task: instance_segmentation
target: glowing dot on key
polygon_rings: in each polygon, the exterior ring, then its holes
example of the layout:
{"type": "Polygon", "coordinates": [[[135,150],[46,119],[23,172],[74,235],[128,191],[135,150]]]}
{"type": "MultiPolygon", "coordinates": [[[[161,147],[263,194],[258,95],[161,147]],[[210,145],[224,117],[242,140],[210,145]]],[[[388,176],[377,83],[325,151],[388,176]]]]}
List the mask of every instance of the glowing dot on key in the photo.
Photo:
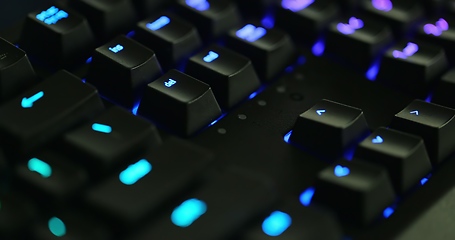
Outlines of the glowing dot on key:
{"type": "Polygon", "coordinates": [[[251,24],[248,24],[236,32],[237,37],[238,37],[245,40],[250,42],[254,42],[263,37],[267,32],[267,30],[261,27],[257,27],[251,24]]]}
{"type": "Polygon", "coordinates": [[[392,0],[372,0],[372,6],[378,10],[388,12],[393,9],[393,5],[391,1],[392,0]]]}
{"type": "Polygon", "coordinates": [[[279,211],[274,211],[270,216],[266,218],[262,224],[262,229],[264,233],[270,236],[274,237],[279,236],[291,226],[292,220],[290,216],[286,213],[279,211]]]}
{"type": "Polygon", "coordinates": [[[122,45],[118,44],[114,47],[109,47],[109,50],[114,53],[117,53],[123,50],[124,48],[122,45]]]}
{"type": "Polygon", "coordinates": [[[182,204],[175,208],[171,215],[171,221],[177,226],[184,228],[189,226],[195,221],[203,215],[207,210],[207,205],[202,201],[198,199],[193,198],[183,202],[182,204]]]}
{"type": "Polygon", "coordinates": [[[363,28],[364,24],[364,22],[360,19],[353,17],[351,17],[348,23],[338,23],[337,26],[338,31],[346,35],[348,35],[352,34],[357,30],[363,28]]]}
{"type": "Polygon", "coordinates": [[[99,132],[108,134],[112,132],[112,127],[111,127],[107,125],[97,123],[93,123],[95,124],[92,124],[92,130],[99,132]]]}
{"type": "Polygon", "coordinates": [[[299,199],[302,205],[307,206],[309,206],[313,197],[315,192],[315,188],[311,187],[307,189],[301,194],[299,199]]]}
{"type": "Polygon", "coordinates": [[[209,52],[203,59],[205,62],[210,63],[217,59],[219,56],[220,55],[215,52],[211,51],[209,51],[209,52]]]}
{"type": "Polygon", "coordinates": [[[119,178],[122,183],[126,185],[132,185],[134,184],[149,173],[152,169],[152,165],[146,160],[145,159],[141,159],[141,160],[129,166],[119,174],[119,178]]]}
{"type": "Polygon", "coordinates": [[[288,9],[294,12],[300,11],[306,8],[315,2],[313,1],[315,0],[283,0],[281,3],[281,4],[284,9],[288,9]]]}
{"type": "Polygon", "coordinates": [[[170,19],[169,18],[165,16],[162,16],[156,20],[155,21],[151,23],[147,23],[146,26],[149,29],[153,31],[154,31],[158,30],[162,28],[170,23],[170,19]]]}
{"type": "Polygon", "coordinates": [[[417,51],[418,53],[419,48],[417,44],[410,42],[409,42],[405,48],[401,51],[397,50],[394,50],[392,53],[392,55],[396,58],[406,59],[407,58],[414,55],[417,51]]]}
{"type": "Polygon", "coordinates": [[[210,7],[210,5],[208,1],[206,0],[187,0],[185,1],[187,5],[199,11],[205,11],[209,9],[210,7]]]}
{"type": "Polygon", "coordinates": [[[51,233],[57,237],[61,237],[65,235],[66,233],[66,227],[63,221],[60,219],[56,217],[52,217],[49,221],[48,223],[48,227],[51,233]]]}
{"type": "Polygon", "coordinates": [[[27,166],[30,171],[39,173],[43,178],[48,178],[50,177],[52,173],[52,169],[50,165],[43,161],[37,158],[31,158],[28,162],[27,166]]]}

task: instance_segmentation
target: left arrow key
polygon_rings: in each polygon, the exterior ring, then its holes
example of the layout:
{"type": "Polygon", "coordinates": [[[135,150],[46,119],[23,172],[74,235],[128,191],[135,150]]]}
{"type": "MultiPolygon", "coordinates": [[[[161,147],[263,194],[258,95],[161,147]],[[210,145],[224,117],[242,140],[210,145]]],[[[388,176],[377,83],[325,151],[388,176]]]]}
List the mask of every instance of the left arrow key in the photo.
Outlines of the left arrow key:
{"type": "Polygon", "coordinates": [[[22,99],[21,104],[22,108],[29,108],[33,107],[34,102],[38,101],[38,100],[44,96],[44,92],[42,91],[39,92],[30,97],[29,98],[25,97],[22,99]]]}

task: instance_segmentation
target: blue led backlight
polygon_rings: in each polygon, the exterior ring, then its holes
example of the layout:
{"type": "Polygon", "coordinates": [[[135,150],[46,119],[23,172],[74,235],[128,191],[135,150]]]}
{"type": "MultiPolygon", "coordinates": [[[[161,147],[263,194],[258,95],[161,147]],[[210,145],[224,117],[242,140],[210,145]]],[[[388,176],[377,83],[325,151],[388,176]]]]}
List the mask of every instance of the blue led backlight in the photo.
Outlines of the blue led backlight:
{"type": "Polygon", "coordinates": [[[323,115],[326,111],[325,109],[318,109],[320,110],[316,110],[316,112],[319,116],[323,115]]]}
{"type": "Polygon", "coordinates": [[[114,53],[117,53],[123,50],[124,48],[122,45],[118,44],[114,47],[109,47],[109,50],[114,53]]]}
{"type": "Polygon", "coordinates": [[[169,80],[164,82],[164,85],[169,88],[170,88],[176,84],[177,82],[176,80],[170,79],[169,80]]]}
{"type": "Polygon", "coordinates": [[[392,53],[392,55],[396,58],[406,59],[407,58],[414,55],[417,51],[418,53],[419,48],[417,44],[410,42],[409,42],[405,48],[401,51],[397,50],[394,50],[392,53]]]}
{"type": "Polygon", "coordinates": [[[145,159],[141,159],[141,160],[129,166],[119,174],[119,178],[122,183],[126,185],[132,185],[134,184],[149,173],[152,169],[152,165],[146,160],[145,159]]]}
{"type": "Polygon", "coordinates": [[[316,56],[322,56],[325,50],[325,44],[324,40],[321,39],[321,40],[316,41],[312,48],[312,53],[316,56]]]}
{"type": "Polygon", "coordinates": [[[238,37],[245,40],[250,42],[254,42],[263,37],[267,32],[267,30],[261,27],[257,27],[251,24],[248,24],[236,32],[237,37],[238,37]]]}
{"type": "Polygon", "coordinates": [[[68,18],[68,13],[55,7],[56,6],[53,6],[48,9],[44,11],[37,15],[36,16],[37,19],[49,25],[55,24],[59,21],[63,19],[68,18]]]}
{"type": "Polygon", "coordinates": [[[202,201],[198,199],[193,198],[183,202],[182,204],[175,208],[171,215],[171,222],[177,226],[184,228],[189,226],[195,221],[201,217],[207,210],[207,205],[202,201]]]}
{"type": "Polygon", "coordinates": [[[209,51],[209,52],[203,59],[205,62],[210,63],[217,59],[219,56],[220,55],[215,52],[211,51],[209,51]]]}
{"type": "Polygon", "coordinates": [[[107,125],[97,123],[93,123],[95,124],[92,124],[92,130],[94,130],[94,131],[108,134],[112,132],[112,127],[111,127],[107,125]]]}
{"type": "Polygon", "coordinates": [[[208,1],[206,0],[187,0],[185,1],[187,5],[199,11],[205,11],[209,9],[210,7],[210,5],[208,1]]]}
{"type": "Polygon", "coordinates": [[[283,138],[286,143],[290,143],[290,138],[292,134],[292,130],[290,131],[286,134],[285,134],[284,138],[283,138]]]}
{"type": "Polygon", "coordinates": [[[22,109],[23,108],[29,108],[33,107],[33,104],[44,96],[44,92],[42,91],[39,92],[28,98],[24,97],[21,102],[22,109]]]}
{"type": "Polygon", "coordinates": [[[274,237],[279,236],[291,226],[292,220],[290,216],[286,213],[279,211],[273,211],[271,215],[264,220],[262,224],[262,228],[263,232],[269,236],[270,236],[274,237]]]}
{"type": "Polygon", "coordinates": [[[336,165],[338,166],[335,166],[334,171],[335,176],[340,177],[344,177],[350,174],[350,169],[348,167],[344,167],[340,165],[336,165]]]}
{"type": "Polygon", "coordinates": [[[384,218],[388,218],[389,217],[394,213],[394,209],[391,207],[387,207],[383,212],[383,214],[384,218]]]}
{"type": "Polygon", "coordinates": [[[30,171],[39,173],[43,178],[49,178],[52,174],[52,169],[50,165],[43,161],[37,158],[31,158],[28,162],[27,166],[30,171]]]}
{"type": "Polygon", "coordinates": [[[337,26],[338,31],[346,35],[348,35],[352,34],[357,30],[363,28],[364,24],[362,20],[354,17],[351,17],[348,22],[349,23],[338,23],[337,26]]]}
{"type": "Polygon", "coordinates": [[[380,61],[375,61],[370,67],[367,71],[365,75],[366,78],[371,81],[375,81],[379,71],[380,67],[380,61]]]}
{"type": "Polygon", "coordinates": [[[302,205],[307,206],[309,206],[313,197],[315,192],[315,188],[311,187],[302,192],[299,198],[300,201],[302,205]]]}
{"type": "Polygon", "coordinates": [[[376,135],[376,137],[372,139],[372,143],[375,144],[382,144],[384,140],[383,139],[382,137],[378,135],[377,137],[376,135]]]}
{"type": "Polygon", "coordinates": [[[158,30],[162,28],[170,23],[170,19],[166,16],[162,16],[156,20],[155,21],[151,23],[147,23],[146,26],[149,29],[153,31],[154,31],[158,30]]]}
{"type": "Polygon", "coordinates": [[[56,217],[52,217],[48,222],[48,227],[50,231],[53,235],[57,237],[61,237],[65,235],[66,233],[66,227],[63,221],[60,219],[56,217]]]}
{"type": "Polygon", "coordinates": [[[314,3],[314,0],[282,0],[282,2],[281,4],[284,9],[288,9],[294,12],[300,11],[308,7],[309,6],[313,3],[314,3]]]}

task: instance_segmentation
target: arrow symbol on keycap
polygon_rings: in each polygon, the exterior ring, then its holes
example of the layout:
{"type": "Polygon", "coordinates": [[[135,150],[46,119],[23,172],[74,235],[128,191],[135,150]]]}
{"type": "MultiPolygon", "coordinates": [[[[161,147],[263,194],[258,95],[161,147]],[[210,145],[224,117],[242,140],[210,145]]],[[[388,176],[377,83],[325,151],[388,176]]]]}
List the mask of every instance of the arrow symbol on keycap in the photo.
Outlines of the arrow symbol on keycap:
{"type": "Polygon", "coordinates": [[[410,114],[415,114],[417,117],[419,115],[419,111],[415,110],[413,111],[411,111],[410,114]]]}
{"type": "Polygon", "coordinates": [[[327,111],[325,110],[321,109],[323,110],[317,110],[316,113],[320,116],[327,111]]]}
{"type": "Polygon", "coordinates": [[[42,91],[39,92],[29,98],[24,97],[21,102],[21,106],[24,108],[30,108],[32,107],[34,102],[35,102],[44,96],[44,92],[42,91]]]}
{"type": "Polygon", "coordinates": [[[383,141],[382,137],[378,136],[376,136],[373,140],[372,138],[372,143],[376,144],[380,144],[384,142],[383,141]]]}

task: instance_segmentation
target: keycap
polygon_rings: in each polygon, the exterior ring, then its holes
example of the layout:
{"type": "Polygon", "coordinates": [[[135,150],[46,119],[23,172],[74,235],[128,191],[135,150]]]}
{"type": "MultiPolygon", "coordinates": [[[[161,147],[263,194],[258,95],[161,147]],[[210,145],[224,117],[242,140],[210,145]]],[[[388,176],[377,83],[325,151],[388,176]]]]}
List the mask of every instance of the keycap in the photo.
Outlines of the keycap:
{"type": "Polygon", "coordinates": [[[97,38],[103,42],[112,38],[121,33],[126,32],[133,26],[136,20],[136,14],[132,2],[128,0],[116,0],[112,1],[100,0],[77,0],[75,1],[70,1],[70,6],[74,8],[87,19],[93,32],[97,38]]]}
{"type": "Polygon", "coordinates": [[[436,46],[417,42],[418,41],[404,41],[387,50],[382,60],[377,78],[377,81],[388,86],[416,97],[425,97],[428,91],[428,87],[444,73],[448,66],[447,59],[444,50],[436,46]]]}
{"type": "Polygon", "coordinates": [[[104,45],[96,49],[93,55],[86,81],[94,85],[99,91],[101,95],[125,107],[130,108],[139,100],[146,85],[157,78],[161,75],[161,68],[156,57],[155,53],[151,50],[133,40],[122,35],[115,38],[104,45]]]}
{"type": "Polygon", "coordinates": [[[66,200],[76,194],[87,184],[89,179],[86,171],[80,166],[74,163],[66,156],[50,150],[44,150],[34,154],[25,161],[19,163],[14,169],[18,179],[24,187],[31,189],[28,194],[33,194],[34,200],[38,200],[46,202],[60,202],[66,200]]]}
{"type": "Polygon", "coordinates": [[[104,108],[95,88],[85,84],[77,77],[64,70],[56,73],[44,81],[25,92],[19,96],[3,104],[0,108],[0,134],[5,151],[14,155],[21,155],[38,148],[51,140],[62,132],[70,128],[91,117],[104,108]]]}
{"type": "Polygon", "coordinates": [[[337,240],[342,239],[341,229],[333,215],[328,211],[326,209],[314,207],[304,207],[299,203],[297,198],[293,197],[294,198],[287,197],[282,203],[258,222],[253,225],[242,237],[237,239],[248,240],[266,240],[270,239],[285,240],[307,240],[316,239],[337,240]]]}
{"type": "Polygon", "coordinates": [[[91,215],[91,213],[83,209],[78,209],[74,208],[72,209],[55,211],[55,213],[49,212],[47,214],[43,214],[40,220],[32,226],[31,232],[33,239],[40,240],[67,239],[105,240],[112,239],[113,235],[99,219],[91,215]]]}
{"type": "Polygon", "coordinates": [[[391,129],[384,128],[380,128],[375,131],[367,138],[359,144],[355,151],[354,157],[377,164],[381,165],[386,168],[388,172],[395,189],[398,194],[403,194],[415,185],[432,170],[431,164],[422,138],[417,136],[391,129]]]}
{"type": "Polygon", "coordinates": [[[0,102],[11,98],[30,87],[35,82],[36,78],[35,73],[31,65],[25,52],[15,46],[4,39],[0,37],[0,102]]]}
{"type": "Polygon", "coordinates": [[[266,29],[262,27],[251,24],[247,24],[242,27],[235,30],[230,31],[226,41],[226,46],[231,49],[249,58],[252,62],[261,80],[265,81],[269,81],[283,70],[294,58],[294,46],[290,38],[286,33],[276,29],[266,29]]]}
{"type": "Polygon", "coordinates": [[[368,68],[371,64],[386,47],[390,45],[393,39],[392,32],[388,26],[364,16],[352,16],[350,17],[344,18],[340,21],[334,22],[330,25],[326,40],[326,51],[339,56],[350,63],[359,67],[364,70],[368,68]]]}
{"type": "Polygon", "coordinates": [[[187,57],[201,46],[201,40],[197,30],[195,27],[179,17],[171,13],[162,13],[164,14],[159,14],[142,21],[137,24],[134,38],[138,41],[156,52],[160,63],[165,69],[170,69],[187,57]]]}
{"type": "Polygon", "coordinates": [[[212,161],[212,156],[210,152],[204,149],[179,139],[175,138],[169,138],[163,145],[150,151],[130,164],[90,189],[85,196],[85,201],[96,211],[117,223],[117,225],[126,228],[135,226],[139,221],[156,212],[166,203],[170,201],[173,197],[177,196],[187,189],[198,184],[200,180],[200,174],[207,169],[208,164],[212,161]],[[150,194],[143,194],[147,192],[150,194]]]}
{"type": "Polygon", "coordinates": [[[231,29],[237,27],[240,23],[240,16],[236,6],[232,1],[228,0],[209,1],[207,0],[178,0],[176,8],[178,14],[197,27],[204,41],[206,41],[220,37],[226,33],[231,29]]]}
{"type": "Polygon", "coordinates": [[[291,142],[308,150],[327,157],[334,157],[341,156],[344,150],[355,142],[365,134],[369,132],[367,124],[362,110],[360,109],[324,99],[305,112],[299,115],[294,125],[290,139],[291,142]]]}
{"type": "Polygon", "coordinates": [[[378,165],[369,163],[359,159],[353,159],[352,161],[340,160],[321,171],[318,175],[313,198],[314,203],[318,203],[328,207],[335,212],[341,217],[362,225],[367,225],[377,218],[381,216],[384,209],[394,201],[395,197],[394,191],[386,169],[378,165]]]}
{"type": "Polygon", "coordinates": [[[442,76],[440,80],[437,84],[433,93],[432,96],[431,102],[448,107],[453,108],[455,108],[455,99],[452,97],[455,90],[455,69],[451,69],[442,76]]]}
{"type": "Polygon", "coordinates": [[[65,151],[80,160],[93,174],[100,175],[100,172],[104,172],[133,157],[145,150],[151,147],[157,146],[162,142],[155,126],[141,117],[136,116],[120,107],[115,106],[110,108],[97,117],[86,124],[64,135],[65,151]]]}
{"type": "Polygon", "coordinates": [[[251,62],[249,59],[241,55],[226,48],[215,45],[211,45],[192,57],[186,65],[185,73],[210,85],[220,106],[225,109],[231,108],[249,96],[249,95],[260,87],[260,82],[251,62]]]}
{"type": "Polygon", "coordinates": [[[447,56],[451,62],[455,61],[453,57],[455,53],[455,31],[452,26],[455,26],[455,20],[449,17],[441,17],[439,18],[432,18],[427,20],[418,27],[417,38],[422,40],[439,46],[443,48],[447,56]]]}
{"type": "Polygon", "coordinates": [[[85,18],[69,9],[58,6],[51,6],[51,7],[30,13],[27,17],[25,21],[21,36],[20,45],[28,54],[38,60],[53,66],[69,66],[84,63],[94,46],[94,38],[88,23],[85,18]]]}
{"type": "Polygon", "coordinates": [[[379,21],[386,24],[391,27],[394,34],[398,39],[404,36],[411,31],[414,24],[415,24],[423,18],[423,9],[421,5],[418,1],[409,1],[405,0],[403,1],[381,0],[370,0],[366,1],[361,1],[362,8],[366,14],[373,16],[379,21]]]}
{"type": "Polygon", "coordinates": [[[173,204],[172,211],[166,211],[153,223],[147,223],[142,231],[128,238],[133,240],[146,239],[178,239],[185,240],[196,239],[201,240],[226,239],[259,214],[267,210],[275,201],[275,193],[273,187],[266,181],[245,170],[239,170],[226,170],[210,181],[203,187],[183,198],[177,204],[173,204]]]}
{"type": "Polygon", "coordinates": [[[152,120],[157,125],[184,136],[189,136],[195,133],[221,116],[221,110],[214,96],[210,86],[196,79],[176,70],[171,70],[150,84],[148,84],[138,110],[138,114],[152,120]]]}
{"type": "Polygon", "coordinates": [[[337,18],[339,14],[339,10],[336,4],[330,0],[280,0],[280,5],[276,9],[276,25],[280,28],[291,34],[293,38],[295,38],[307,44],[310,44],[317,40],[331,22],[337,18]]]}
{"type": "Polygon", "coordinates": [[[136,10],[143,16],[148,16],[158,11],[162,8],[171,3],[176,2],[173,0],[171,1],[167,0],[132,0],[132,1],[136,7],[136,10]]]}
{"type": "Polygon", "coordinates": [[[37,210],[31,201],[31,199],[24,195],[19,193],[10,193],[6,194],[0,194],[0,235],[1,239],[23,239],[25,232],[28,227],[33,221],[37,215],[37,210]]]}
{"type": "Polygon", "coordinates": [[[415,100],[408,105],[408,106],[398,113],[396,114],[391,123],[390,127],[402,131],[417,135],[423,138],[428,154],[433,165],[435,165],[441,162],[451,154],[455,149],[455,143],[452,139],[455,133],[455,123],[453,119],[455,115],[455,110],[453,109],[419,100],[415,100]]]}

